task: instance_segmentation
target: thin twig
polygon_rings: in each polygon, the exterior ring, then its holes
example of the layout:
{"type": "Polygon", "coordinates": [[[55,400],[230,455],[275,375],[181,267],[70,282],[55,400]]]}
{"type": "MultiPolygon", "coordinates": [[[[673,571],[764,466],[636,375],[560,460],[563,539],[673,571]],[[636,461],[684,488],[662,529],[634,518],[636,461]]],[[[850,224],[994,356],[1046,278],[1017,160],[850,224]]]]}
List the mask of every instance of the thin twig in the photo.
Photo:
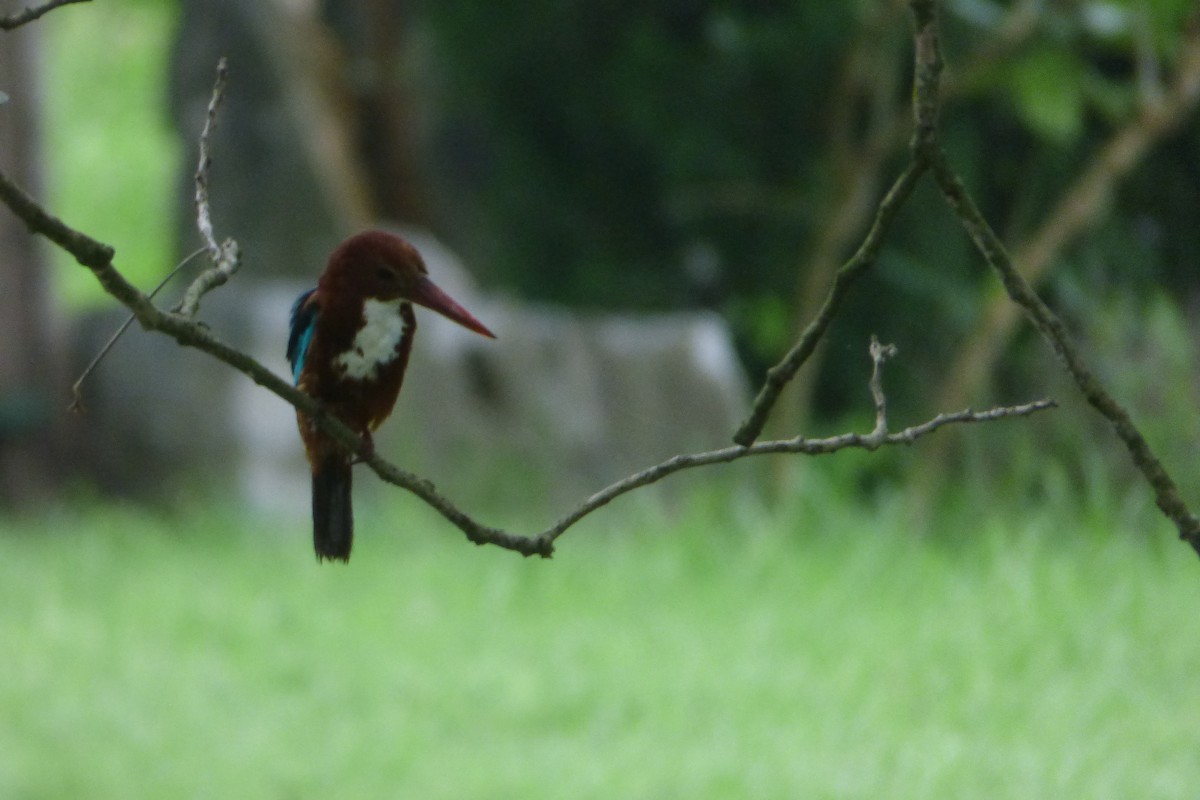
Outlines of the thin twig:
{"type": "Polygon", "coordinates": [[[211,163],[209,148],[210,139],[216,128],[218,111],[223,100],[224,92],[228,79],[227,61],[223,56],[218,62],[216,69],[216,77],[207,108],[206,118],[199,139],[199,158],[197,168],[194,174],[195,191],[194,195],[197,212],[197,227],[202,240],[209,251],[210,259],[215,263],[219,262],[222,254],[220,246],[216,242],[212,224],[208,188],[208,173],[211,163]]]}
{"type": "Polygon", "coordinates": [[[838,270],[823,304],[815,317],[804,330],[796,344],[777,365],[768,370],[766,379],[753,404],[750,414],[733,436],[733,442],[748,447],[758,438],[782,391],[812,354],[837,312],[850,287],[875,261],[888,231],[900,208],[910,195],[925,167],[922,162],[914,160],[904,169],[878,207],[873,223],[857,252],[838,270]]]}
{"type": "Polygon", "coordinates": [[[876,336],[872,335],[870,340],[869,353],[873,363],[872,375],[869,381],[869,388],[872,395],[876,416],[876,425],[870,436],[875,439],[882,440],[886,437],[888,429],[886,397],[882,388],[882,367],[887,360],[895,356],[898,352],[898,348],[893,344],[882,345],[876,336]]]}
{"type": "MultiPolygon", "coordinates": [[[[818,204],[813,239],[802,259],[803,266],[795,282],[790,325],[799,334],[819,308],[838,268],[860,241],[878,207],[882,184],[891,177],[887,166],[904,143],[912,124],[897,111],[909,108],[898,89],[902,67],[893,48],[896,9],[890,4],[876,1],[860,16],[855,36],[829,99],[826,159],[837,184],[827,203],[818,204]]],[[[817,382],[810,377],[809,381],[796,380],[792,396],[775,420],[786,429],[809,417],[817,382]]],[[[810,376],[819,371],[824,349],[818,345],[806,362],[810,376]]]]}
{"type": "Polygon", "coordinates": [[[86,2],[91,0],[50,0],[40,6],[28,7],[18,12],[13,13],[0,18],[0,30],[12,30],[29,23],[57,8],[71,4],[86,2]]]}
{"type": "Polygon", "coordinates": [[[805,329],[797,342],[780,363],[768,370],[766,379],[754,401],[750,414],[733,435],[733,442],[745,446],[752,444],[760,435],[782,391],[813,353],[837,311],[849,287],[874,264],[892,223],[927,168],[925,155],[926,143],[936,137],[937,104],[942,68],[936,21],[936,4],[931,0],[916,0],[911,4],[916,21],[914,83],[912,110],[915,127],[911,146],[912,158],[880,203],[871,227],[856,253],[838,270],[824,302],[813,321],[805,329]]]}
{"type": "MultiPolygon", "coordinates": [[[[136,319],[135,315],[131,314],[118,328],[83,371],[72,386],[72,398],[67,410],[73,413],[82,413],[86,410],[82,401],[82,385],[89,376],[106,356],[118,340],[136,319]]],[[[152,299],[188,264],[207,250],[203,247],[194,251],[186,257],[175,267],[148,293],[147,298],[152,299]]]]}
{"type": "Polygon", "coordinates": [[[201,297],[208,292],[224,284],[236,271],[240,264],[240,254],[237,242],[230,237],[219,245],[216,240],[212,223],[208,187],[208,176],[211,159],[209,149],[210,138],[216,127],[218,110],[221,104],[228,79],[227,61],[223,56],[218,62],[215,80],[199,142],[199,159],[194,177],[197,214],[197,228],[214,266],[199,275],[188,288],[177,310],[182,316],[193,317],[198,310],[201,297]]]}
{"type": "MultiPolygon", "coordinates": [[[[846,433],[825,439],[806,439],[802,437],[761,442],[748,446],[739,445],[685,456],[678,456],[629,476],[594,494],[574,510],[537,536],[532,537],[531,543],[548,546],[567,529],[597,509],[626,493],[658,481],[681,470],[735,461],[753,456],[779,455],[783,453],[802,453],[807,456],[821,456],[847,449],[875,450],[886,445],[908,445],[944,426],[972,422],[992,422],[1010,417],[1027,416],[1057,405],[1050,399],[980,411],[964,410],[949,414],[939,414],[929,421],[896,433],[887,433],[886,409],[880,375],[883,362],[896,353],[893,345],[882,345],[872,341],[871,358],[876,365],[871,377],[871,395],[876,407],[876,423],[874,431],[868,434],[846,433]]],[[[535,549],[535,553],[546,555],[551,554],[535,549]]]]}
{"type": "Polygon", "coordinates": [[[82,265],[92,270],[106,292],[135,312],[140,318],[147,308],[153,308],[146,297],[111,264],[114,254],[113,248],[70,227],[44,209],[26,192],[0,170],[0,198],[31,231],[42,235],[70,254],[82,265]]]}

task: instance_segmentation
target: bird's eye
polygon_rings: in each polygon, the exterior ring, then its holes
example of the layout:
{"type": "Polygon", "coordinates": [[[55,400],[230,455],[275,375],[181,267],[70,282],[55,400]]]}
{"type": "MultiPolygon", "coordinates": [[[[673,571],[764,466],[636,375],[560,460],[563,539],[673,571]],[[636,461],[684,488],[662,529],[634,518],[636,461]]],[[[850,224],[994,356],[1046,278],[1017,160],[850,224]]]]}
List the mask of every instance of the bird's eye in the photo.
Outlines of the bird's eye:
{"type": "Polygon", "coordinates": [[[377,268],[377,276],[381,281],[388,282],[394,281],[396,276],[393,270],[386,266],[381,266],[377,268]]]}

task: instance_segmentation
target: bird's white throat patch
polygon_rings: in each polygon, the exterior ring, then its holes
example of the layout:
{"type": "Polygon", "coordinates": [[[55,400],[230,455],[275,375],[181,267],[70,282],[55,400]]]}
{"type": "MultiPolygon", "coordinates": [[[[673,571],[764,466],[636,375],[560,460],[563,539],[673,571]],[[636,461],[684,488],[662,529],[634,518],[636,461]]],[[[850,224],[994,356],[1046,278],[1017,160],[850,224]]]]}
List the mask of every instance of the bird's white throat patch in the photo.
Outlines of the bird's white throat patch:
{"type": "Polygon", "coordinates": [[[357,332],[351,348],[335,358],[335,365],[340,368],[344,377],[356,380],[372,380],[376,378],[380,367],[397,357],[397,346],[404,334],[406,326],[399,312],[402,300],[382,301],[367,298],[363,306],[363,325],[357,332]]]}

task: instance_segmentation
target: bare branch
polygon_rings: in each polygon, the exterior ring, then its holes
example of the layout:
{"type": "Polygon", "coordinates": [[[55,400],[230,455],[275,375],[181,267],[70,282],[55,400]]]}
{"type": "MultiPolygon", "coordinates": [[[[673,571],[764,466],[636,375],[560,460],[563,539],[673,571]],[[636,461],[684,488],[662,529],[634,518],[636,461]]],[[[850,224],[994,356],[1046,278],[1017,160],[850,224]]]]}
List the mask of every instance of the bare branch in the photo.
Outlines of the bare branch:
{"type": "MultiPolygon", "coordinates": [[[[896,57],[895,45],[911,46],[895,35],[896,4],[884,1],[867,4],[858,18],[857,30],[830,92],[825,138],[827,159],[834,182],[827,201],[813,208],[812,241],[806,246],[794,284],[789,325],[799,335],[818,311],[839,267],[862,241],[863,232],[868,229],[888,181],[894,177],[888,164],[900,154],[910,131],[911,102],[906,102],[900,89],[907,72],[896,57]]],[[[789,400],[773,418],[782,430],[794,428],[809,417],[818,381],[810,377],[820,370],[824,349],[819,345],[806,362],[810,380],[793,379],[789,400]]]]}
{"type": "Polygon", "coordinates": [[[195,184],[195,201],[197,209],[197,227],[213,266],[199,275],[188,288],[178,307],[179,313],[187,317],[193,317],[198,310],[200,300],[203,295],[227,282],[240,266],[240,252],[237,242],[230,237],[219,245],[216,240],[212,223],[208,189],[208,175],[211,159],[209,152],[209,142],[217,122],[217,113],[224,96],[224,92],[228,79],[227,61],[223,56],[218,62],[215,81],[207,110],[206,119],[199,140],[199,159],[194,178],[195,184]]]}
{"type": "Polygon", "coordinates": [[[876,402],[877,416],[875,429],[869,434],[849,433],[822,439],[795,438],[757,443],[749,446],[734,446],[718,450],[689,455],[680,455],[625,478],[588,498],[583,504],[533,539],[536,543],[547,539],[551,542],[586,515],[607,504],[620,495],[655,482],[682,470],[734,461],[748,457],[773,454],[799,454],[818,456],[852,448],[875,450],[883,446],[908,444],[949,424],[989,422],[1011,417],[1027,416],[1036,412],[1056,407],[1054,401],[1045,399],[1013,407],[998,407],[982,412],[967,410],[940,415],[926,422],[888,435],[884,410],[886,406],[879,383],[880,368],[885,359],[895,353],[892,345],[879,347],[876,341],[872,356],[875,366],[871,382],[871,390],[876,402]]]}
{"type": "MultiPolygon", "coordinates": [[[[71,228],[44,209],[0,170],[0,199],[35,233],[45,236],[93,272],[107,292],[129,308],[145,330],[158,331],[174,338],[178,343],[210,354],[278,396],[305,414],[350,452],[361,452],[363,442],[354,432],[310,397],[248,355],[224,343],[204,325],[180,314],[161,311],[142,293],[125,279],[112,263],[114,249],[71,228]]],[[[521,537],[477,523],[437,492],[432,483],[391,464],[375,455],[365,461],[384,480],[412,492],[438,511],[476,543],[491,543],[528,555],[536,554],[550,555],[551,541],[538,541],[536,537],[521,537]]]]}
{"type": "Polygon", "coordinates": [[[873,364],[872,374],[869,383],[869,388],[873,399],[876,415],[876,425],[870,437],[880,440],[886,437],[888,428],[886,398],[882,388],[882,367],[885,361],[895,356],[898,352],[898,348],[893,344],[882,345],[876,336],[872,335],[870,340],[869,351],[873,364]]]}
{"type": "MultiPolygon", "coordinates": [[[[1018,270],[1031,285],[1037,286],[1060,260],[1059,254],[1101,218],[1119,184],[1135,168],[1152,146],[1168,135],[1200,102],[1200,29],[1185,35],[1175,66],[1173,79],[1152,103],[1144,102],[1141,112],[1114,132],[1044,217],[1044,222],[1028,240],[1013,248],[1012,259],[1018,270]]],[[[950,377],[938,392],[934,402],[940,406],[956,406],[985,384],[987,373],[1011,340],[1013,331],[1020,317],[1020,308],[1003,296],[995,296],[980,315],[981,322],[958,348],[947,373],[950,377]]]]}
{"type": "Polygon", "coordinates": [[[216,242],[212,224],[208,188],[208,173],[211,163],[209,151],[209,142],[217,123],[217,113],[223,98],[228,79],[227,61],[223,56],[217,63],[215,82],[207,108],[206,118],[199,140],[199,161],[194,175],[195,187],[195,202],[197,210],[197,225],[198,231],[209,252],[212,262],[219,263],[222,254],[220,246],[216,242]]]}
{"type": "Polygon", "coordinates": [[[1129,452],[1135,464],[1154,490],[1157,506],[1177,526],[1180,536],[1200,554],[1200,520],[1185,504],[1174,481],[1158,459],[1126,410],[1107,391],[1084,361],[1060,320],[1015,268],[1003,244],[984,218],[960,180],[949,166],[942,152],[938,150],[932,163],[933,174],[946,199],[989,266],[996,272],[1011,300],[1022,308],[1026,316],[1055,352],[1088,402],[1109,421],[1129,452]]]}
{"type": "Polygon", "coordinates": [[[916,28],[914,37],[913,111],[915,126],[913,141],[914,156],[919,156],[928,144],[936,140],[940,105],[941,77],[944,67],[940,46],[937,0],[911,0],[910,5],[916,28]]]}
{"type": "Polygon", "coordinates": [[[0,18],[0,30],[12,30],[29,23],[57,8],[75,3],[90,2],[90,0],[51,0],[39,6],[28,7],[18,12],[13,13],[0,18]]]}
{"type": "Polygon", "coordinates": [[[798,341],[780,363],[768,370],[766,379],[755,400],[750,414],[733,436],[733,442],[748,447],[758,438],[781,392],[811,355],[833,319],[850,287],[875,261],[892,222],[903,204],[908,198],[925,168],[922,162],[914,160],[902,172],[880,204],[871,227],[856,253],[837,272],[824,302],[813,321],[803,331],[798,341]]]}
{"type": "Polygon", "coordinates": [[[824,302],[813,321],[803,331],[798,341],[780,363],[768,370],[767,378],[755,399],[750,415],[734,433],[733,442],[747,447],[757,439],[782,391],[812,354],[826,331],[850,286],[874,263],[895,217],[908,199],[927,166],[925,154],[929,141],[936,141],[940,80],[943,66],[938,39],[936,4],[935,0],[913,0],[911,6],[916,20],[914,85],[912,111],[915,127],[912,143],[912,158],[880,203],[871,227],[856,253],[838,270],[824,302]]]}
{"type": "Polygon", "coordinates": [[[45,210],[30,196],[0,170],[0,198],[32,232],[43,235],[71,255],[82,265],[91,269],[107,293],[131,309],[139,318],[149,310],[154,310],[147,298],[111,265],[114,254],[113,248],[65,225],[62,221],[45,210]]]}
{"type": "MultiPolygon", "coordinates": [[[[1064,325],[1015,267],[1006,247],[983,216],[958,176],[950,166],[938,140],[936,93],[926,96],[927,129],[918,129],[918,144],[945,199],[988,265],[997,275],[1011,300],[1023,310],[1026,316],[1055,352],[1087,401],[1108,420],[1128,451],[1135,465],[1153,489],[1158,508],[1176,525],[1180,537],[1200,553],[1200,520],[1184,502],[1174,481],[1158,459],[1126,410],[1106,390],[1085,362],[1069,336],[1064,325]]],[[[911,0],[911,6],[918,21],[917,48],[917,93],[920,106],[922,76],[940,74],[942,59],[938,44],[935,0],[911,0]]]]}

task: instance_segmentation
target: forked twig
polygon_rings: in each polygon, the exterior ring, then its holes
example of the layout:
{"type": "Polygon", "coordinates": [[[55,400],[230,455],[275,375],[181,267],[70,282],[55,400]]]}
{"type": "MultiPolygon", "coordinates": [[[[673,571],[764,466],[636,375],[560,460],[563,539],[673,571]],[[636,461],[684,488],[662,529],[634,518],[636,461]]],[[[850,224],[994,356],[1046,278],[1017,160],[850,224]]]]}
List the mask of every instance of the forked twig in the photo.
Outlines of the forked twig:
{"type": "Polygon", "coordinates": [[[188,288],[176,310],[185,317],[194,317],[199,307],[200,300],[204,294],[226,283],[240,266],[240,251],[236,240],[228,238],[218,245],[213,229],[208,188],[208,177],[211,160],[208,144],[217,124],[217,113],[222,102],[229,75],[226,58],[221,57],[218,62],[215,80],[199,142],[199,159],[194,177],[197,214],[197,228],[207,250],[213,266],[199,275],[188,288]]]}
{"type": "Polygon", "coordinates": [[[872,225],[859,249],[837,272],[824,302],[813,321],[806,327],[796,344],[777,365],[768,370],[766,379],[754,401],[750,414],[734,434],[733,442],[748,447],[759,437],[782,391],[812,354],[831,323],[850,288],[875,262],[890,227],[900,209],[911,194],[925,168],[924,162],[914,160],[903,170],[881,202],[872,225]]]}
{"type": "MultiPolygon", "coordinates": [[[[230,238],[222,245],[217,244],[214,237],[208,193],[208,171],[211,161],[209,154],[209,140],[216,125],[217,114],[228,79],[226,59],[222,58],[218,61],[217,74],[199,144],[200,155],[195,177],[195,200],[197,208],[197,224],[204,246],[185,257],[146,297],[147,301],[153,299],[165,285],[193,260],[207,251],[215,266],[198,276],[188,288],[176,311],[187,316],[193,316],[197,312],[200,296],[226,282],[238,266],[238,245],[230,238]]],[[[137,317],[136,313],[129,316],[117,329],[81,374],[72,387],[72,399],[67,410],[76,413],[83,412],[82,385],[137,317]]]]}

